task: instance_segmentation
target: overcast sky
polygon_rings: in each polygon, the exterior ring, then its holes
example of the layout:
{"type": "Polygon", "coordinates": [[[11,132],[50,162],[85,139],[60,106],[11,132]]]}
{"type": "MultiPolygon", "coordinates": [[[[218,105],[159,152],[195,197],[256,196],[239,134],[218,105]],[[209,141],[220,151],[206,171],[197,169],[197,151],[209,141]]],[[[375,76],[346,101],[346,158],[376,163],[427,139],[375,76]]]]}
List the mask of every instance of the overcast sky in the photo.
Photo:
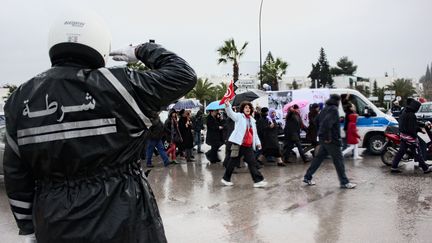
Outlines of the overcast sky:
{"type": "MultiPolygon", "coordinates": [[[[258,25],[260,0],[152,0],[93,1],[83,0],[67,1],[41,0],[35,1],[25,0],[1,0],[0,15],[0,84],[11,83],[20,84],[50,67],[47,45],[47,36],[50,25],[58,12],[69,6],[89,8],[99,13],[106,21],[112,33],[112,49],[120,48],[131,43],[138,44],[152,39],[180,55],[192,65],[199,76],[223,73],[227,69],[218,65],[216,49],[227,39],[233,37],[240,46],[245,41],[249,42],[245,56],[240,60],[259,65],[259,40],[258,25]],[[68,6],[61,2],[69,2],[68,6]]],[[[264,0],[262,15],[262,41],[263,59],[270,50],[275,57],[279,57],[288,62],[287,76],[307,76],[311,69],[311,63],[317,62],[320,47],[324,47],[331,66],[336,65],[336,61],[343,56],[348,56],[358,67],[357,75],[365,77],[383,76],[385,72],[403,77],[418,78],[425,73],[427,64],[432,63],[432,0],[264,0]]],[[[109,66],[118,65],[110,60],[109,66]]]]}

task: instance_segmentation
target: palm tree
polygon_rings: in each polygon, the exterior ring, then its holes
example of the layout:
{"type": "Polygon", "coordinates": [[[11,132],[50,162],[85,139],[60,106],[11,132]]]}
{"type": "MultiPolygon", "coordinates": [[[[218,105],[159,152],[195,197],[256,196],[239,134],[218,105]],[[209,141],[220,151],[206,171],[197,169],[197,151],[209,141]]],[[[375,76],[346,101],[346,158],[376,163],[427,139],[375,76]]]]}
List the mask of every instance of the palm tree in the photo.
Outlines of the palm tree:
{"type": "Polygon", "coordinates": [[[2,97],[2,98],[6,100],[7,99],[8,99],[13,92],[18,88],[16,85],[11,84],[7,84],[2,87],[3,88],[7,88],[8,90],[8,92],[6,96],[2,97]]]}
{"type": "Polygon", "coordinates": [[[198,99],[203,105],[205,101],[207,102],[211,101],[215,98],[214,95],[214,88],[212,83],[209,83],[208,79],[203,80],[202,78],[198,78],[197,82],[195,86],[186,96],[186,98],[194,98],[198,99]]]}
{"type": "Polygon", "coordinates": [[[227,90],[227,86],[228,86],[227,84],[222,82],[223,83],[221,83],[215,87],[214,92],[215,96],[215,100],[218,100],[222,98],[225,94],[227,90]]]}
{"type": "Polygon", "coordinates": [[[239,75],[239,59],[243,56],[245,52],[245,48],[247,47],[248,43],[249,42],[245,42],[242,47],[238,49],[233,38],[224,41],[224,45],[218,48],[217,51],[219,53],[220,57],[218,60],[218,64],[225,63],[229,62],[227,61],[233,62],[233,81],[235,84],[238,79],[239,75]]]}
{"type": "Polygon", "coordinates": [[[279,80],[281,80],[283,75],[286,74],[286,70],[288,66],[288,63],[279,58],[274,59],[271,53],[272,52],[269,52],[262,68],[262,82],[261,86],[266,83],[271,85],[273,91],[274,90],[279,90],[278,83],[279,80]]]}
{"type": "Polygon", "coordinates": [[[405,101],[406,101],[406,99],[416,93],[415,89],[412,84],[411,80],[407,79],[395,79],[391,85],[387,85],[387,89],[391,90],[395,90],[396,94],[396,96],[401,96],[402,100],[405,101]]]}

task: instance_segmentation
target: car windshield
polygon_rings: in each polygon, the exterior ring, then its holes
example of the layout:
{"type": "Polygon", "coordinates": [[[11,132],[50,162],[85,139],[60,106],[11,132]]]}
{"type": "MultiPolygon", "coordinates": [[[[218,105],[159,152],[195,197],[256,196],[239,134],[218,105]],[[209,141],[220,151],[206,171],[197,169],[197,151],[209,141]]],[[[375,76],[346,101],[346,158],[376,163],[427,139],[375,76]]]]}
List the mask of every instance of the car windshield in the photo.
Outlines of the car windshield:
{"type": "Polygon", "coordinates": [[[421,108],[420,108],[419,112],[432,112],[432,104],[422,104],[421,108]]]}

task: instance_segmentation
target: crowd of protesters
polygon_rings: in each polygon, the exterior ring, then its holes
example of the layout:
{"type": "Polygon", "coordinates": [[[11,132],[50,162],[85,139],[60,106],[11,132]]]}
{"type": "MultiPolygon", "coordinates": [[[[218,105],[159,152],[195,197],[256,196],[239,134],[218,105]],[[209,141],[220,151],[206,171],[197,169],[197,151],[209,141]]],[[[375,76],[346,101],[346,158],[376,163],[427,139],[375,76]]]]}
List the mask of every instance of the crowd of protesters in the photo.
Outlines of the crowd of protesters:
{"type": "MultiPolygon", "coordinates": [[[[177,111],[171,110],[168,118],[165,123],[164,133],[160,134],[160,138],[150,138],[146,152],[147,166],[152,167],[152,153],[159,153],[165,166],[179,163],[178,156],[186,162],[194,162],[194,150],[198,153],[205,153],[205,157],[210,164],[221,163],[226,170],[220,182],[225,186],[232,186],[231,178],[236,168],[242,168],[246,162],[255,187],[264,187],[267,183],[259,170],[265,165],[286,166],[297,161],[297,155],[305,163],[311,162],[302,181],[308,185],[316,185],[312,177],[325,158],[331,157],[335,166],[341,188],[353,189],[357,185],[350,182],[345,173],[344,157],[361,160],[358,145],[362,140],[356,125],[358,116],[356,107],[348,95],[331,95],[325,104],[310,103],[306,123],[300,111],[303,107],[293,104],[287,111],[282,125],[275,109],[264,107],[253,107],[250,102],[244,102],[239,106],[231,106],[230,102],[226,102],[225,110],[213,110],[206,113],[201,109],[193,117],[190,111],[186,110],[177,111]],[[341,120],[338,109],[341,104],[343,109],[344,122],[343,131],[344,137],[341,136],[340,125],[341,120]],[[210,148],[203,152],[201,145],[205,142],[210,148]],[[164,141],[168,144],[166,152],[161,148],[164,141]],[[225,144],[225,154],[218,153],[225,144]],[[292,150],[296,148],[297,154],[292,150]]],[[[411,106],[418,105],[418,102],[409,102],[413,99],[407,99],[408,109],[400,108],[398,102],[394,102],[392,112],[402,115],[401,131],[405,132],[404,127],[415,127],[410,125],[403,125],[411,106]]],[[[392,172],[400,172],[397,168],[399,158],[404,152],[404,146],[393,162],[392,172]]],[[[426,174],[432,171],[431,167],[421,164],[426,174]]]]}
{"type": "MultiPolygon", "coordinates": [[[[324,107],[320,104],[314,103],[309,105],[308,126],[305,126],[300,113],[300,107],[295,104],[290,107],[285,117],[284,126],[279,122],[275,109],[264,107],[255,109],[250,102],[244,102],[238,107],[232,106],[227,100],[225,110],[221,112],[215,110],[209,111],[206,115],[201,109],[193,117],[188,109],[179,111],[171,110],[164,126],[164,132],[155,137],[150,137],[147,143],[146,157],[148,167],[153,167],[151,160],[156,148],[162,159],[165,166],[178,163],[178,155],[187,162],[195,162],[193,152],[195,145],[197,153],[203,153],[201,145],[204,140],[204,131],[206,131],[205,143],[211,147],[205,154],[206,159],[212,164],[221,162],[225,170],[221,183],[226,186],[232,186],[231,177],[235,169],[242,167],[242,162],[246,163],[251,175],[255,187],[264,187],[266,183],[263,176],[259,171],[265,163],[272,163],[278,166],[285,166],[289,163],[296,162],[297,154],[293,152],[295,146],[303,163],[312,162],[302,181],[308,185],[315,185],[312,176],[319,167],[324,159],[331,155],[339,178],[341,187],[349,189],[356,187],[356,184],[350,182],[345,174],[344,157],[352,151],[352,159],[361,160],[358,147],[361,137],[356,126],[358,116],[355,105],[351,102],[349,95],[331,95],[324,107]],[[338,108],[341,102],[344,112],[344,129],[345,138],[341,139],[340,128],[340,120],[338,108]],[[224,158],[219,157],[218,151],[225,144],[225,153],[224,158]],[[161,148],[164,141],[169,145],[166,152],[161,148]],[[306,136],[301,136],[302,131],[306,132],[306,136]],[[312,156],[305,155],[310,152],[312,156]]],[[[424,166],[424,170],[428,172],[432,170],[424,166]]],[[[396,157],[394,165],[399,161],[396,157]]],[[[395,165],[392,172],[397,170],[395,165]]]]}

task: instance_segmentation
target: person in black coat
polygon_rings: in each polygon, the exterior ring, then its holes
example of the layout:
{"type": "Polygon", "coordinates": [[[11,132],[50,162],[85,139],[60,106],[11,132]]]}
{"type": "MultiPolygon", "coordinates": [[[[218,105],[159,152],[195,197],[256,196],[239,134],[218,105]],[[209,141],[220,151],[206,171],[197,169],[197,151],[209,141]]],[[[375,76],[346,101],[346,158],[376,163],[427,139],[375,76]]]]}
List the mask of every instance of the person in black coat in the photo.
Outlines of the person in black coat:
{"type": "Polygon", "coordinates": [[[178,144],[182,143],[182,139],[178,126],[177,116],[177,112],[173,109],[171,109],[168,115],[168,117],[164,124],[164,128],[167,141],[168,143],[169,141],[169,147],[167,150],[167,154],[170,158],[171,159],[171,163],[175,164],[179,163],[176,160],[176,156],[177,144],[178,144]]]}
{"type": "Polygon", "coordinates": [[[200,109],[197,113],[193,118],[192,122],[193,124],[194,136],[194,140],[195,144],[197,147],[197,153],[202,153],[201,148],[201,132],[204,128],[203,119],[203,111],[200,109]]]}
{"type": "Polygon", "coordinates": [[[302,127],[302,123],[301,118],[299,113],[299,109],[298,105],[294,105],[290,108],[286,117],[286,121],[284,129],[284,138],[285,142],[284,147],[284,160],[289,162],[289,157],[295,145],[297,147],[301,157],[305,163],[309,161],[303,150],[302,146],[300,142],[300,134],[302,127]]]}
{"type": "Polygon", "coordinates": [[[186,161],[189,162],[195,161],[192,158],[193,139],[192,128],[192,123],[190,115],[190,111],[184,111],[183,116],[179,119],[179,123],[178,123],[181,136],[183,140],[182,145],[183,150],[184,149],[185,153],[186,161]]]}
{"type": "Polygon", "coordinates": [[[341,142],[339,114],[338,109],[341,98],[336,94],[332,94],[326,102],[326,106],[322,111],[317,118],[318,130],[318,134],[320,147],[317,154],[313,160],[304,177],[303,182],[310,186],[315,185],[315,183],[312,179],[313,175],[327,156],[330,155],[332,159],[337,172],[341,188],[348,189],[352,189],[356,187],[356,184],[350,182],[346,175],[345,171],[344,162],[341,149],[341,142]]]}
{"type": "Polygon", "coordinates": [[[218,112],[215,110],[211,111],[210,112],[210,113],[207,117],[207,126],[206,143],[212,148],[207,152],[205,153],[208,160],[212,163],[221,162],[221,161],[218,155],[218,151],[220,147],[221,147],[223,143],[221,137],[223,126],[221,126],[220,122],[216,117],[218,112]]]}
{"type": "Polygon", "coordinates": [[[314,149],[318,144],[317,138],[318,136],[318,127],[316,119],[318,117],[319,113],[319,105],[316,103],[310,105],[309,110],[308,116],[309,124],[308,129],[307,127],[306,140],[308,142],[312,144],[304,150],[306,151],[304,152],[314,149]]]}
{"type": "Polygon", "coordinates": [[[401,173],[402,171],[398,169],[398,165],[400,161],[405,154],[409,147],[414,154],[414,159],[419,162],[419,165],[423,170],[425,174],[432,172],[432,167],[425,163],[424,159],[420,150],[419,144],[419,140],[417,137],[417,132],[421,131],[421,129],[418,125],[417,118],[415,114],[419,109],[421,105],[421,103],[413,99],[407,99],[407,105],[400,115],[399,120],[399,128],[401,140],[400,148],[398,152],[394,158],[392,162],[391,173],[401,173]]]}
{"type": "MultiPolygon", "coordinates": [[[[262,152],[263,156],[268,157],[270,156],[275,157],[278,166],[286,166],[282,161],[281,157],[281,153],[279,144],[278,135],[280,127],[280,124],[276,122],[276,114],[275,109],[271,108],[266,116],[261,116],[263,117],[259,120],[261,132],[257,132],[259,136],[261,134],[260,138],[262,145],[262,152]]],[[[258,125],[257,128],[258,130],[258,125]]]]}

